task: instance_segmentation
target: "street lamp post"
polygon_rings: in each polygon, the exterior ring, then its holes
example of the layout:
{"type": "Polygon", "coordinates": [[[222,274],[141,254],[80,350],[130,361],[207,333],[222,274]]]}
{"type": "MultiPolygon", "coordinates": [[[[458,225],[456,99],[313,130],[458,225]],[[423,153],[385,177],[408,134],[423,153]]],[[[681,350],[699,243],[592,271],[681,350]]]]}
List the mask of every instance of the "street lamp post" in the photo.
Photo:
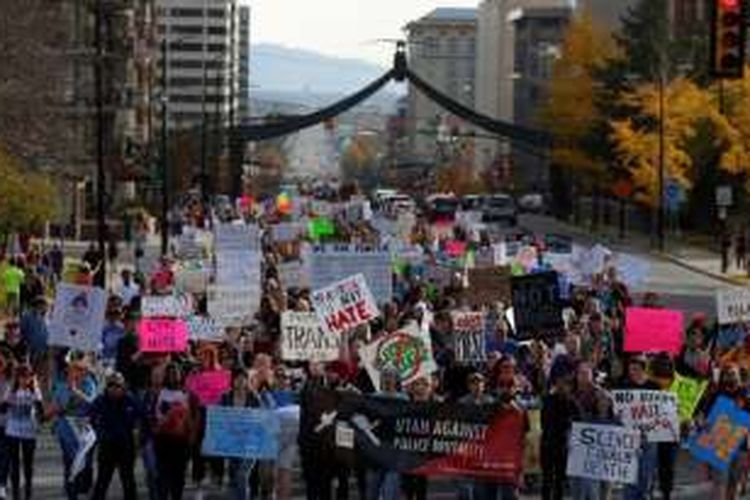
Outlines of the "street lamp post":
{"type": "Polygon", "coordinates": [[[659,105],[659,160],[658,183],[658,203],[657,226],[658,248],[662,253],[665,249],[665,202],[664,198],[666,155],[665,144],[665,76],[663,66],[658,81],[659,105]]]}
{"type": "Polygon", "coordinates": [[[99,259],[99,269],[96,275],[98,287],[106,287],[106,262],[106,230],[105,207],[105,129],[103,76],[104,48],[102,37],[102,30],[104,26],[104,9],[103,0],[98,0],[96,4],[95,29],[96,62],[94,66],[95,72],[95,90],[97,125],[97,173],[96,177],[97,193],[96,203],[97,207],[97,232],[99,259]]]}
{"type": "Polygon", "coordinates": [[[166,35],[162,41],[162,81],[161,110],[162,118],[161,131],[162,139],[161,144],[162,166],[162,178],[161,193],[162,197],[161,216],[161,255],[166,256],[168,252],[169,228],[168,222],[169,202],[169,168],[168,145],[168,97],[167,93],[168,49],[168,41],[166,35]]]}

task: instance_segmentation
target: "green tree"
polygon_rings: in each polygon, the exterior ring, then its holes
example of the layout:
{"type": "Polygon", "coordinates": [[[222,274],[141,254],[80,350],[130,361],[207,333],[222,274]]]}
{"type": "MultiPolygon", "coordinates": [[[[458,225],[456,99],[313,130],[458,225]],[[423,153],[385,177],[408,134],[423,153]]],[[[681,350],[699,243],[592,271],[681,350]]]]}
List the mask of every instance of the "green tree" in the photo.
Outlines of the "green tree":
{"type": "Polygon", "coordinates": [[[4,151],[0,149],[0,205],[0,240],[4,240],[7,235],[17,232],[33,231],[41,229],[45,222],[53,218],[56,211],[56,192],[48,177],[37,173],[25,171],[19,163],[4,151]]]}

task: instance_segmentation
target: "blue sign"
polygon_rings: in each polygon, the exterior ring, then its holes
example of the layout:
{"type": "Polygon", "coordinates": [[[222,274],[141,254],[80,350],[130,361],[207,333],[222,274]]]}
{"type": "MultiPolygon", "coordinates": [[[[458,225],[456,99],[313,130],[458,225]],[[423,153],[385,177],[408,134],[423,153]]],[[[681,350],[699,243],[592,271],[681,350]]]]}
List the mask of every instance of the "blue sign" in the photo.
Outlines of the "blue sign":
{"type": "Polygon", "coordinates": [[[685,194],[681,185],[676,180],[668,180],[664,188],[664,199],[666,207],[669,211],[674,211],[678,210],[680,205],[685,201],[685,194]]]}
{"type": "Polygon", "coordinates": [[[202,446],[203,455],[211,456],[250,459],[259,459],[272,460],[278,458],[279,444],[280,423],[273,410],[238,407],[208,406],[205,435],[202,446]]]}
{"type": "Polygon", "coordinates": [[[730,464],[736,459],[740,445],[744,443],[750,429],[750,414],[740,409],[731,399],[721,396],[715,402],[710,412],[706,429],[695,437],[691,439],[689,445],[691,454],[698,460],[704,462],[721,471],[727,471],[730,464]]]}

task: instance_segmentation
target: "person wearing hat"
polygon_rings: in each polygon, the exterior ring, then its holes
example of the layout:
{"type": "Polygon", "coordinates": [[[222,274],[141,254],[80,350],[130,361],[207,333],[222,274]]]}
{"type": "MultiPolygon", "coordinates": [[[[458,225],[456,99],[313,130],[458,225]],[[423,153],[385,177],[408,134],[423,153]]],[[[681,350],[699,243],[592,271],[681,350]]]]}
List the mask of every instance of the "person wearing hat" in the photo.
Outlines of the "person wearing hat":
{"type": "Polygon", "coordinates": [[[113,372],[106,377],[104,392],[93,401],[89,413],[90,421],[96,435],[98,452],[97,459],[97,475],[92,500],[103,500],[107,498],[107,491],[115,470],[118,470],[125,500],[131,500],[137,498],[137,493],[134,470],[136,453],[135,431],[143,425],[144,416],[140,406],[135,398],[127,391],[125,379],[121,373],[113,372]]]}

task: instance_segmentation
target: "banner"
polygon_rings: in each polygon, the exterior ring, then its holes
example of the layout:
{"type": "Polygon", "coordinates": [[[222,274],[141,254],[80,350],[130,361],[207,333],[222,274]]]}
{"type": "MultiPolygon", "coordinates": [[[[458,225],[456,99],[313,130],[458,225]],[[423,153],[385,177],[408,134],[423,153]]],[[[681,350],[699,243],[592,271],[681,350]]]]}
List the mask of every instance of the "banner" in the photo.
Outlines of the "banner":
{"type": "Polygon", "coordinates": [[[278,437],[280,430],[279,420],[273,410],[241,407],[208,406],[206,413],[206,427],[205,434],[202,444],[202,454],[208,456],[248,459],[267,460],[276,460],[279,449],[278,437]]]}
{"type": "Polygon", "coordinates": [[[729,466],[736,457],[740,447],[747,437],[750,426],[750,414],[740,409],[733,401],[721,395],[716,401],[711,409],[708,419],[708,426],[703,432],[690,440],[689,447],[691,453],[696,460],[707,463],[711,466],[722,471],[727,471],[729,466]]]}
{"type": "Polygon", "coordinates": [[[332,333],[321,327],[320,323],[316,314],[311,312],[302,312],[284,311],[281,316],[281,355],[283,360],[292,361],[314,361],[323,362],[334,361],[339,358],[342,340],[342,336],[337,333],[332,333]]]}
{"type": "Polygon", "coordinates": [[[215,226],[214,233],[214,246],[217,253],[223,251],[251,251],[260,251],[260,232],[258,226],[254,225],[222,223],[215,226]]]}
{"type": "Polygon", "coordinates": [[[312,421],[317,422],[306,436],[318,449],[318,456],[327,457],[332,455],[365,461],[370,467],[426,476],[451,476],[482,479],[518,485],[522,471],[523,454],[526,419],[523,412],[517,409],[493,405],[476,406],[434,402],[420,403],[320,389],[309,396],[308,405],[312,421]]]}
{"type": "Polygon", "coordinates": [[[222,325],[227,326],[234,326],[238,327],[248,325],[253,322],[255,313],[258,311],[260,303],[260,290],[254,287],[224,286],[211,285],[208,289],[208,299],[207,306],[209,315],[222,325]]]}
{"type": "Polygon", "coordinates": [[[594,424],[573,422],[570,433],[567,466],[566,470],[567,476],[597,480],[616,483],[637,484],[638,468],[638,456],[640,449],[640,434],[636,431],[613,425],[594,424]]]}
{"type": "Polygon", "coordinates": [[[708,380],[698,380],[682,376],[676,373],[669,390],[676,395],[678,407],[678,416],[681,422],[690,421],[708,385],[708,380]]]}
{"type": "Polygon", "coordinates": [[[468,278],[469,286],[463,291],[462,296],[465,303],[471,307],[481,307],[500,302],[508,304],[511,299],[511,278],[510,269],[506,267],[493,267],[489,268],[477,268],[468,270],[468,278]]]}
{"type": "Polygon", "coordinates": [[[624,346],[624,352],[666,352],[679,355],[683,340],[683,313],[679,311],[659,309],[630,307],[626,309],[626,318],[624,346]]]}
{"type": "Polygon", "coordinates": [[[322,288],[356,274],[363,274],[370,290],[377,303],[389,302],[393,295],[391,256],[387,248],[351,245],[315,245],[310,252],[303,253],[303,260],[310,279],[310,286],[313,290],[322,288]]]}
{"type": "Polygon", "coordinates": [[[192,314],[193,310],[193,303],[190,295],[186,294],[178,295],[163,295],[165,296],[151,295],[143,296],[141,303],[141,317],[185,318],[192,314]]]}
{"type": "Polygon", "coordinates": [[[322,326],[330,332],[340,334],[366,323],[376,318],[379,314],[376,303],[362,274],[357,274],[322,289],[316,290],[311,295],[312,304],[322,326]]]}
{"type": "Polygon", "coordinates": [[[375,388],[379,389],[381,372],[387,368],[395,369],[399,375],[402,383],[407,384],[423,376],[428,376],[438,369],[433,356],[430,335],[415,323],[411,323],[402,329],[379,337],[369,344],[360,348],[359,353],[363,364],[375,388]]]}
{"type": "Polygon", "coordinates": [[[224,333],[224,329],[223,325],[217,322],[213,318],[197,315],[192,315],[187,318],[187,322],[189,334],[189,339],[195,341],[221,342],[225,340],[224,333]]]}
{"type": "Polygon", "coordinates": [[[736,323],[750,322],[750,290],[738,288],[722,290],[716,291],[717,312],[718,320],[721,325],[736,323]]]}
{"type": "Polygon", "coordinates": [[[451,313],[452,321],[452,343],[456,362],[467,363],[481,362],[486,360],[485,329],[484,313],[480,312],[461,312],[455,311],[451,313]]]}
{"type": "Polygon", "coordinates": [[[228,370],[204,371],[188,375],[185,381],[185,385],[186,389],[195,395],[204,407],[205,406],[218,404],[221,400],[221,396],[230,390],[231,386],[231,372],[228,370]]]}
{"type": "Polygon", "coordinates": [[[137,326],[137,330],[139,341],[139,348],[141,352],[156,352],[160,353],[177,352],[183,352],[187,350],[188,344],[188,330],[187,325],[184,321],[177,319],[141,319],[137,326]]]}
{"type": "Polygon", "coordinates": [[[48,344],[52,346],[67,347],[71,349],[83,351],[95,351],[99,349],[104,324],[107,301],[107,294],[102,288],[60,283],[57,288],[54,306],[49,323],[49,335],[48,344]]]}
{"type": "Polygon", "coordinates": [[[672,392],[653,390],[616,390],[612,391],[614,401],[614,414],[627,428],[636,429],[644,434],[648,442],[675,442],[679,441],[680,432],[678,414],[677,396],[672,392]]]}
{"type": "Polygon", "coordinates": [[[521,276],[515,276],[511,278],[512,294],[512,301],[517,337],[521,339],[527,339],[550,331],[556,334],[561,331],[563,326],[562,307],[558,277],[555,271],[521,276]]]}

